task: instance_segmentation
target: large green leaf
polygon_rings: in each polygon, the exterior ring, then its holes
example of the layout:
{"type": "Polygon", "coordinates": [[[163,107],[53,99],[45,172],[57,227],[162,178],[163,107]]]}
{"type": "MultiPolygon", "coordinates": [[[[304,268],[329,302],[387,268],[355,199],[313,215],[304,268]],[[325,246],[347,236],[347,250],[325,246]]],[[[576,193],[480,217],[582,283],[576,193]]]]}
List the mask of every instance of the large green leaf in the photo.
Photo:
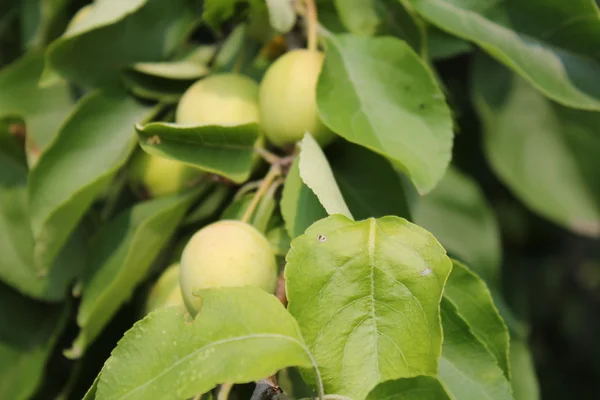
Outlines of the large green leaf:
{"type": "Polygon", "coordinates": [[[326,56],[317,89],[317,101],[319,113],[324,123],[335,132],[350,141],[364,146],[389,158],[408,175],[422,194],[432,189],[443,176],[451,156],[452,140],[452,122],[449,109],[433,74],[426,65],[405,42],[391,37],[373,38],[342,35],[329,37],[326,41],[326,56]]]}
{"type": "Polygon", "coordinates": [[[297,319],[305,339],[314,356],[321,371],[326,391],[362,400],[376,384],[385,380],[435,374],[441,349],[442,335],[439,310],[443,287],[451,269],[451,262],[444,250],[428,232],[399,217],[387,217],[354,222],[341,215],[334,215],[315,223],[301,236],[292,241],[285,271],[289,311],[297,319]]]}
{"type": "Polygon", "coordinates": [[[510,347],[510,363],[512,375],[511,383],[515,400],[540,400],[540,392],[538,384],[532,355],[525,341],[517,338],[511,338],[510,347]]]}
{"type": "Polygon", "coordinates": [[[0,283],[0,399],[23,400],[30,399],[41,382],[44,372],[46,363],[58,336],[61,332],[67,319],[68,311],[64,305],[50,305],[37,302],[22,296],[0,283]]]}
{"type": "Polygon", "coordinates": [[[44,64],[44,56],[42,51],[29,53],[0,71],[0,118],[10,116],[22,118],[25,122],[30,147],[34,147],[38,151],[44,150],[57,134],[59,127],[71,109],[73,102],[71,101],[67,85],[62,83],[49,88],[39,88],[38,83],[44,64]]]}
{"type": "Polygon", "coordinates": [[[84,243],[81,233],[75,231],[70,240],[56,259],[54,266],[46,276],[39,276],[34,266],[33,258],[34,244],[33,235],[29,223],[29,216],[27,212],[27,172],[24,166],[19,164],[0,153],[0,210],[0,230],[3,238],[0,242],[0,279],[28,296],[50,301],[62,300],[67,295],[68,287],[76,275],[80,273],[83,265],[84,253],[84,243]]]}
{"type": "Polygon", "coordinates": [[[343,140],[339,140],[327,149],[328,159],[334,174],[335,179],[352,214],[358,220],[374,217],[376,218],[388,215],[394,215],[410,219],[410,215],[401,179],[399,175],[385,158],[365,148],[343,140]]]}
{"type": "Polygon", "coordinates": [[[310,134],[306,134],[301,142],[301,148],[299,156],[299,171],[302,181],[311,189],[325,209],[328,214],[340,214],[345,216],[350,219],[353,219],[352,215],[345,202],[341,192],[338,186],[328,161],[319,145],[310,134]]]}
{"type": "Polygon", "coordinates": [[[475,42],[488,53],[514,70],[545,94],[556,101],[571,107],[600,111],[600,82],[597,78],[600,74],[600,58],[596,50],[600,45],[600,14],[595,3],[589,0],[538,0],[499,2],[495,0],[410,0],[418,12],[426,19],[443,29],[455,35],[475,42]]]}
{"type": "Polygon", "coordinates": [[[28,185],[29,209],[35,241],[34,261],[38,270],[46,271],[85,212],[117,171],[126,161],[135,145],[135,137],[134,124],[148,113],[148,109],[129,98],[125,94],[97,92],[82,100],[63,126],[56,139],[42,155],[30,175],[28,185]]]}
{"type": "Polygon", "coordinates": [[[454,305],[458,314],[468,325],[472,333],[488,350],[494,357],[508,379],[510,379],[509,354],[509,335],[508,330],[495,306],[491,295],[484,282],[460,262],[453,260],[453,268],[444,290],[444,298],[454,305]]]}
{"type": "Polygon", "coordinates": [[[130,399],[161,400],[176,400],[193,397],[197,394],[206,392],[219,383],[243,383],[264,378],[285,367],[296,365],[311,367],[311,356],[303,341],[297,324],[281,304],[277,298],[256,288],[222,288],[201,291],[202,309],[193,321],[187,320],[177,306],[153,312],[127,332],[104,366],[97,389],[96,400],[130,399]]]}
{"type": "Polygon", "coordinates": [[[183,162],[187,164],[225,177],[237,183],[241,183],[247,180],[252,170],[254,155],[254,146],[259,136],[259,124],[253,123],[238,125],[212,125],[184,126],[172,123],[154,122],[137,128],[140,144],[145,151],[151,154],[173,159],[183,162]]]}
{"type": "Polygon", "coordinates": [[[176,196],[160,198],[139,204],[121,214],[109,224],[105,225],[91,245],[90,260],[83,281],[83,294],[76,321],[82,329],[67,354],[71,357],[76,358],[81,356],[90,343],[94,340],[118,310],[121,305],[130,298],[135,288],[145,277],[152,263],[160,251],[168,242],[197,192],[193,191],[176,196]]]}
{"type": "Polygon", "coordinates": [[[131,0],[127,1],[99,0],[94,2],[89,12],[60,38],[53,42],[47,51],[44,78],[45,83],[51,83],[53,71],[81,85],[95,87],[118,84],[120,69],[127,65],[144,61],[159,61],[165,58],[183,38],[194,22],[192,2],[185,0],[174,0],[166,2],[161,0],[131,0]]]}
{"type": "Polygon", "coordinates": [[[302,181],[299,170],[299,159],[295,158],[286,179],[282,195],[282,199],[280,204],[282,216],[285,222],[286,229],[290,237],[294,238],[300,235],[312,224],[318,220],[327,216],[327,213],[312,190],[305,184],[302,181]]]}
{"type": "Polygon", "coordinates": [[[449,301],[444,299],[441,306],[444,340],[442,354],[439,364],[439,376],[448,393],[455,399],[466,400],[479,400],[483,399],[512,400],[511,388],[509,383],[495,359],[486,348],[474,335],[465,321],[460,317],[455,306],[449,301]]]}
{"type": "Polygon", "coordinates": [[[380,384],[371,391],[367,397],[368,400],[451,400],[438,380],[435,377],[421,376],[420,377],[391,380],[380,384]]]}
{"type": "Polygon", "coordinates": [[[426,196],[417,199],[413,206],[413,212],[414,222],[428,230],[441,242],[448,251],[466,262],[490,284],[497,284],[501,254],[501,249],[499,229],[495,217],[482,192],[476,182],[456,169],[450,167],[437,187],[426,196]]]}
{"type": "Polygon", "coordinates": [[[485,151],[492,167],[503,182],[508,185],[518,198],[534,211],[558,224],[579,233],[596,237],[600,236],[600,162],[600,136],[597,131],[600,124],[600,113],[571,109],[548,100],[524,80],[487,57],[481,57],[476,60],[473,79],[475,103],[483,121],[485,136],[485,151]]]}

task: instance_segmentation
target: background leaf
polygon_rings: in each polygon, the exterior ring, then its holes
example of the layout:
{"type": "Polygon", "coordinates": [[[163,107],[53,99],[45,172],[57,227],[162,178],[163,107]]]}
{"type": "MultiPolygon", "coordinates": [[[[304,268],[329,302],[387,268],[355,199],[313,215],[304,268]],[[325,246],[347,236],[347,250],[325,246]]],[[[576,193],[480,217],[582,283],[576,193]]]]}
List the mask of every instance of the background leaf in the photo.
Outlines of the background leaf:
{"type": "Polygon", "coordinates": [[[410,0],[422,17],[452,34],[474,42],[495,58],[511,68],[545,94],[556,101],[571,107],[600,111],[600,84],[596,77],[600,74],[600,62],[596,50],[600,45],[600,14],[595,2],[587,0],[573,0],[569,2],[558,0],[535,0],[503,2],[499,3],[495,0],[472,1],[460,0],[410,0]]]}
{"type": "Polygon", "coordinates": [[[348,35],[340,35],[327,38],[326,56],[317,89],[317,101],[319,113],[324,123],[335,132],[350,141],[364,146],[389,158],[409,176],[421,194],[427,193],[441,179],[450,160],[453,134],[451,117],[443,95],[432,73],[411,48],[406,43],[394,38],[371,38],[348,35]],[[380,80],[382,76],[390,77],[384,81],[380,80]]]}
{"type": "Polygon", "coordinates": [[[420,377],[400,379],[388,381],[380,384],[367,395],[367,400],[379,400],[383,399],[388,400],[451,400],[438,380],[435,377],[421,376],[420,377]]]}
{"type": "Polygon", "coordinates": [[[25,295],[48,301],[56,301],[64,299],[67,294],[69,286],[82,269],[85,249],[82,232],[76,232],[69,241],[57,258],[49,274],[42,276],[38,275],[33,261],[34,242],[27,211],[27,194],[26,190],[27,174],[26,168],[0,153],[0,220],[0,231],[6,236],[0,242],[0,279],[25,295]]]}
{"type": "Polygon", "coordinates": [[[499,228],[492,210],[477,183],[472,179],[455,168],[449,168],[437,187],[427,195],[416,199],[412,208],[415,223],[430,231],[442,244],[449,252],[464,261],[490,284],[496,285],[498,280],[501,255],[501,248],[499,228]]]}
{"type": "Polygon", "coordinates": [[[249,178],[253,165],[254,145],[259,136],[259,128],[257,123],[227,126],[213,125],[205,125],[190,127],[169,123],[156,122],[141,126],[136,126],[141,147],[148,153],[180,161],[192,166],[223,176],[237,183],[241,183],[249,178]]]}
{"type": "Polygon", "coordinates": [[[59,131],[59,127],[72,108],[72,102],[67,85],[63,82],[49,88],[39,88],[38,82],[43,69],[44,61],[44,54],[40,51],[36,51],[27,54],[10,65],[0,71],[0,118],[10,116],[24,118],[28,139],[31,146],[35,147],[36,152],[43,151],[59,131]]]}
{"type": "Polygon", "coordinates": [[[0,283],[0,399],[25,400],[30,398],[35,392],[42,379],[47,361],[55,343],[65,324],[68,314],[67,306],[61,305],[50,305],[37,302],[22,296],[0,283]]]}
{"type": "Polygon", "coordinates": [[[126,161],[135,145],[135,138],[133,125],[148,113],[148,109],[124,94],[96,92],[82,100],[63,126],[56,139],[47,151],[42,154],[35,169],[31,172],[28,183],[29,209],[35,241],[34,263],[40,271],[46,271],[85,212],[117,171],[126,161]]]}
{"type": "Polygon", "coordinates": [[[511,338],[510,353],[510,364],[512,375],[511,383],[515,400],[536,400],[540,399],[540,392],[538,384],[532,355],[526,343],[521,339],[515,338],[511,338]]]}
{"type": "Polygon", "coordinates": [[[220,382],[243,383],[264,378],[287,366],[297,365],[311,367],[311,356],[302,340],[296,321],[290,316],[277,298],[258,289],[249,287],[212,289],[201,291],[202,309],[193,321],[186,321],[182,313],[175,307],[159,310],[150,314],[125,335],[106,363],[101,375],[96,400],[112,400],[126,397],[130,399],[163,400],[190,398],[199,393],[204,393],[220,382]]]}
{"type": "Polygon", "coordinates": [[[439,305],[443,287],[452,266],[444,250],[429,233],[399,217],[390,217],[354,222],[340,215],[334,215],[315,223],[301,236],[292,241],[285,271],[289,311],[298,321],[306,342],[311,350],[321,371],[326,392],[348,396],[354,399],[363,399],[377,383],[391,379],[436,373],[442,338],[439,313],[439,305]]]}
{"type": "Polygon", "coordinates": [[[318,220],[327,216],[327,213],[312,190],[304,184],[300,176],[299,167],[299,158],[297,157],[294,161],[286,178],[280,205],[282,216],[285,222],[286,229],[290,237],[294,238],[304,233],[309,226],[318,220]]]}
{"type": "Polygon", "coordinates": [[[378,218],[388,215],[394,215],[410,219],[410,215],[400,176],[385,158],[365,148],[343,140],[339,140],[327,148],[328,160],[344,199],[354,217],[358,220],[366,219],[370,217],[378,218]]]}
{"type": "Polygon", "coordinates": [[[145,0],[119,1],[102,0],[94,2],[89,14],[76,26],[51,44],[46,55],[46,69],[44,73],[47,84],[49,76],[55,71],[64,77],[86,87],[115,86],[118,82],[120,69],[126,65],[144,61],[159,61],[172,52],[193,24],[194,17],[190,2],[186,0],[175,0],[167,2],[159,0],[145,0]]]}
{"type": "Polygon", "coordinates": [[[83,294],[76,321],[82,329],[67,354],[73,358],[78,358],[98,335],[124,302],[128,301],[135,288],[145,277],[152,263],[160,251],[168,242],[194,197],[195,190],[181,195],[156,199],[141,203],[124,212],[108,224],[104,226],[91,246],[90,263],[87,267],[83,282],[83,294]]]}
{"type": "Polygon", "coordinates": [[[497,400],[512,399],[511,388],[495,359],[481,342],[474,336],[466,322],[460,317],[452,303],[444,299],[441,306],[444,341],[439,366],[439,375],[449,394],[455,399],[468,400],[493,399],[497,400]]]}
{"type": "Polygon", "coordinates": [[[480,57],[476,62],[473,76],[474,100],[484,125],[484,149],[491,166],[499,177],[523,203],[539,214],[564,227],[581,234],[596,237],[600,237],[600,178],[599,171],[600,137],[597,130],[600,125],[600,113],[582,111],[564,107],[547,99],[526,82],[488,58],[480,57]]]}
{"type": "Polygon", "coordinates": [[[508,330],[493,302],[492,296],[483,281],[460,262],[453,260],[453,268],[444,289],[444,298],[453,304],[456,312],[468,325],[471,332],[487,349],[495,358],[507,379],[510,379],[509,354],[509,335],[508,330]]]}
{"type": "Polygon", "coordinates": [[[325,209],[328,214],[340,214],[345,216],[350,219],[353,219],[352,215],[346,204],[335,179],[326,157],[319,145],[310,134],[305,134],[301,144],[301,149],[299,155],[299,171],[302,181],[311,189],[325,209]]]}

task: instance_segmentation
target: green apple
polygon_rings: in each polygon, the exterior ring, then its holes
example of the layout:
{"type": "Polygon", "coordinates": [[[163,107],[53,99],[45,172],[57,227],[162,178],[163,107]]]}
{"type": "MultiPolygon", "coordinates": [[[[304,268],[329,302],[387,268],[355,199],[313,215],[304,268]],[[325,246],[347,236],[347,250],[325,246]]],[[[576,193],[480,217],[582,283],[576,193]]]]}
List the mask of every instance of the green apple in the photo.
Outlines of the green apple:
{"type": "Polygon", "coordinates": [[[147,314],[155,310],[171,306],[179,306],[183,309],[185,309],[185,305],[183,299],[179,283],[180,268],[179,264],[173,264],[165,270],[150,290],[146,303],[144,311],[147,314]]]}
{"type": "Polygon", "coordinates": [[[244,222],[233,220],[222,220],[206,226],[194,234],[184,249],[181,260],[180,283],[185,304],[192,315],[196,314],[200,307],[201,299],[193,293],[199,289],[219,287],[230,287],[251,286],[260,288],[270,293],[274,292],[277,280],[277,268],[275,256],[267,239],[252,226],[244,222]]]}
{"type": "Polygon", "coordinates": [[[222,73],[213,75],[198,81],[188,88],[181,98],[176,111],[176,123],[186,125],[214,124],[219,125],[236,125],[255,122],[259,122],[258,99],[258,84],[248,77],[233,73],[222,73]]]}
{"type": "Polygon", "coordinates": [[[265,135],[272,143],[278,146],[284,146],[291,145],[301,140],[306,132],[310,132],[322,146],[328,144],[335,136],[319,119],[316,102],[316,86],[324,57],[321,52],[301,49],[288,52],[275,61],[268,69],[260,86],[259,95],[259,104],[261,124],[265,135]]]}
{"type": "Polygon", "coordinates": [[[189,187],[205,173],[200,170],[189,166],[181,162],[162,157],[150,155],[142,151],[138,151],[134,156],[130,166],[130,182],[135,190],[141,188],[146,191],[152,197],[159,197],[171,195],[180,192],[189,187]]]}

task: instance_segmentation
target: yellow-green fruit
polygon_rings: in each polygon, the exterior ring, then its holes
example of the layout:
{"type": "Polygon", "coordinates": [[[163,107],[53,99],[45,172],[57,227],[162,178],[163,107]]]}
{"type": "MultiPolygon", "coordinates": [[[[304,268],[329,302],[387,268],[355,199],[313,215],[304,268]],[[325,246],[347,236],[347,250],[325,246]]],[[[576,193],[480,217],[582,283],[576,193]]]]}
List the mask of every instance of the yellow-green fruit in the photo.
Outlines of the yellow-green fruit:
{"type": "Polygon", "coordinates": [[[185,309],[185,305],[183,299],[179,283],[180,268],[179,264],[173,264],[165,270],[156,282],[149,293],[145,308],[145,314],[147,314],[154,310],[171,306],[179,306],[185,309]]]}
{"type": "Polygon", "coordinates": [[[199,289],[219,287],[230,287],[251,286],[260,288],[270,293],[275,290],[277,278],[277,268],[275,256],[267,239],[252,226],[244,222],[232,220],[221,220],[205,227],[194,234],[184,249],[181,260],[180,284],[185,303],[190,313],[195,314],[200,308],[201,298],[192,294],[199,289]]]}
{"type": "Polygon", "coordinates": [[[248,77],[233,73],[224,73],[210,76],[199,81],[189,87],[180,100],[176,113],[176,123],[184,125],[214,124],[221,125],[236,125],[255,122],[259,122],[258,99],[258,84],[248,77]]]}
{"type": "Polygon", "coordinates": [[[203,173],[201,170],[188,166],[181,162],[157,156],[150,155],[140,150],[133,158],[130,168],[130,180],[135,189],[140,187],[153,197],[159,197],[174,194],[182,191],[191,186],[203,173]]]}
{"type": "Polygon", "coordinates": [[[278,146],[290,145],[302,139],[306,131],[311,133],[321,145],[327,145],[335,136],[321,121],[318,116],[316,101],[316,87],[324,56],[321,52],[300,49],[288,52],[273,63],[266,73],[260,86],[259,97],[259,103],[261,124],[266,137],[274,144],[278,146]]]}

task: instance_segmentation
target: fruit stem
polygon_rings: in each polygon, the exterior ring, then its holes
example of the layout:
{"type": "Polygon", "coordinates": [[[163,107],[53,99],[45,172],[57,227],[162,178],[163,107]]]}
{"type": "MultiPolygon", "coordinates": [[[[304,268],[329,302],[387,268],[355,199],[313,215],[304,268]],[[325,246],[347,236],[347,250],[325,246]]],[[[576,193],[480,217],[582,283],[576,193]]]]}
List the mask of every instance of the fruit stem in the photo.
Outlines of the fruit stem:
{"type": "Polygon", "coordinates": [[[231,391],[233,387],[233,384],[222,384],[220,388],[217,396],[217,400],[227,400],[231,391]]]}
{"type": "Polygon", "coordinates": [[[277,164],[273,164],[264,178],[250,204],[243,215],[241,221],[248,223],[254,211],[258,205],[261,199],[267,191],[270,186],[275,179],[281,175],[281,167],[277,164]]]}
{"type": "Polygon", "coordinates": [[[313,51],[317,51],[317,47],[318,39],[317,39],[318,21],[317,12],[314,0],[305,0],[306,11],[307,29],[307,46],[308,50],[313,51]]]}

